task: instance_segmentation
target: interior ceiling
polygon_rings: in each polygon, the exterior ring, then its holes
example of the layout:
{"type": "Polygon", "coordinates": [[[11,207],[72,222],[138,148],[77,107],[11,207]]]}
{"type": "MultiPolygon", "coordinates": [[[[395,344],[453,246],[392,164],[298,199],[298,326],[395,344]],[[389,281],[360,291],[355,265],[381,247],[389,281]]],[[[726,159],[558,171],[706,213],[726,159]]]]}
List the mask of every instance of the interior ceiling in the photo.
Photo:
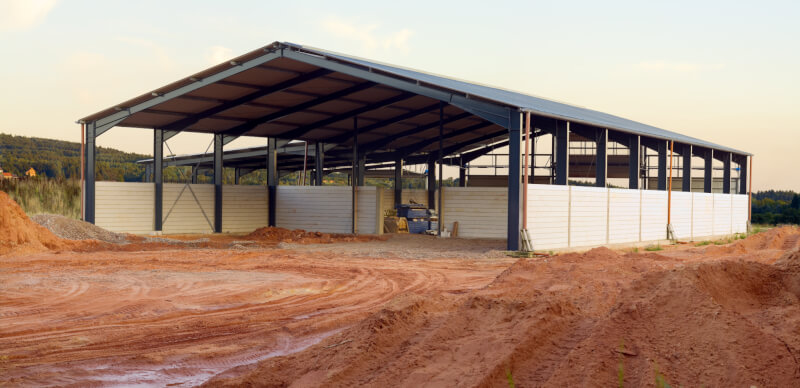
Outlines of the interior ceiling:
{"type": "MultiPolygon", "coordinates": [[[[361,151],[400,150],[407,155],[439,151],[439,101],[434,99],[363,80],[346,74],[334,72],[287,58],[281,57],[182,95],[169,99],[148,109],[133,114],[119,122],[116,126],[142,128],[177,129],[190,132],[231,134],[237,136],[271,137],[337,144],[347,148],[352,147],[355,116],[359,130],[358,143],[361,151]]],[[[460,144],[467,148],[494,142],[505,135],[503,128],[451,105],[444,105],[443,112],[444,126],[442,147],[452,149],[460,144]]]]}

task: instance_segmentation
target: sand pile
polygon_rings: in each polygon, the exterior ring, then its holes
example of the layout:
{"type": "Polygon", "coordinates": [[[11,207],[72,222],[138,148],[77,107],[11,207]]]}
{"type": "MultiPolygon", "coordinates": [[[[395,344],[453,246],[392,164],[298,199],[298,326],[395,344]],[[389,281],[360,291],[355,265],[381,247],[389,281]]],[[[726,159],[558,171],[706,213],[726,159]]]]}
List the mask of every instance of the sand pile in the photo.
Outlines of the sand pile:
{"type": "Polygon", "coordinates": [[[730,244],[722,246],[707,246],[706,251],[710,253],[730,253],[739,254],[763,250],[785,250],[800,247],[800,228],[793,226],[781,226],[750,236],[743,240],[738,240],[730,244]]]}
{"type": "Polygon", "coordinates": [[[59,237],[70,240],[96,240],[111,243],[119,244],[127,242],[127,236],[124,234],[111,232],[93,224],[82,221],[69,218],[60,215],[44,214],[31,216],[31,220],[46,228],[59,237]]]}
{"type": "Polygon", "coordinates": [[[31,221],[17,203],[13,200],[4,192],[0,192],[0,255],[12,252],[33,252],[61,248],[65,245],[63,241],[43,227],[31,221]]]}
{"type": "Polygon", "coordinates": [[[337,242],[368,241],[380,238],[376,236],[358,236],[347,234],[333,234],[317,232],[310,232],[300,229],[292,230],[276,227],[262,227],[245,236],[243,239],[257,241],[263,243],[279,243],[320,244],[337,242]]]}
{"type": "MultiPolygon", "coordinates": [[[[507,386],[509,374],[518,386],[617,386],[621,377],[625,386],[649,386],[659,377],[672,386],[800,386],[800,331],[800,253],[789,249],[775,265],[739,260],[723,260],[695,263],[656,254],[620,254],[602,247],[582,254],[567,254],[540,260],[519,260],[484,288],[463,294],[401,295],[372,316],[302,352],[264,360],[255,368],[240,371],[240,376],[210,380],[208,386],[356,386],[507,386]]],[[[783,235],[781,245],[800,233],[797,229],[779,231],[744,242],[768,248],[776,244],[768,242],[783,235]]]]}

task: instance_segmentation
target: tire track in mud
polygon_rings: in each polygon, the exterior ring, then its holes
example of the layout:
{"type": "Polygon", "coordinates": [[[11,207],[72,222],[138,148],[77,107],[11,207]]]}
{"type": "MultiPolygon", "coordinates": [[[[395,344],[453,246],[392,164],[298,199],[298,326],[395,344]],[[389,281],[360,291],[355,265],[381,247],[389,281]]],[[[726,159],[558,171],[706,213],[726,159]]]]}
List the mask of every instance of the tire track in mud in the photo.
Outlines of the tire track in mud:
{"type": "Polygon", "coordinates": [[[456,290],[489,283],[508,263],[488,263],[478,267],[463,260],[434,261],[337,257],[332,254],[306,256],[265,251],[220,255],[202,251],[170,252],[166,258],[158,253],[138,252],[119,253],[105,260],[75,253],[55,255],[39,254],[34,259],[0,264],[11,271],[0,273],[0,300],[6,295],[13,296],[11,302],[0,306],[0,354],[9,356],[0,382],[35,385],[57,382],[61,385],[158,384],[194,385],[228,369],[249,365],[268,358],[301,350],[360,320],[400,294],[456,290]],[[190,254],[195,261],[169,259],[190,254]]]}

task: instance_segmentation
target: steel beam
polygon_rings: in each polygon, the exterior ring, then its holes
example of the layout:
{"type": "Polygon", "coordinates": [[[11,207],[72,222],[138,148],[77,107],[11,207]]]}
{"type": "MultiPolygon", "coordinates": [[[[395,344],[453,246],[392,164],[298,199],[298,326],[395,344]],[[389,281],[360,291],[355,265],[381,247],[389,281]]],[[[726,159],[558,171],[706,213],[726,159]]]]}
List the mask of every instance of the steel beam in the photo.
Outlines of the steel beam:
{"type": "Polygon", "coordinates": [[[569,143],[570,123],[566,121],[558,121],[556,131],[556,148],[555,152],[556,168],[556,173],[555,184],[560,185],[568,185],[569,169],[569,143]]]}
{"type": "Polygon", "coordinates": [[[687,192],[691,192],[692,178],[692,166],[693,146],[689,144],[685,144],[682,148],[682,155],[683,159],[682,166],[682,191],[687,192]]]}
{"type": "Polygon", "coordinates": [[[273,138],[269,138],[267,148],[267,156],[266,160],[267,174],[268,200],[268,226],[275,227],[276,225],[276,210],[277,192],[278,180],[277,157],[276,147],[277,145],[277,139],[273,138]]]}
{"type": "Polygon", "coordinates": [[[628,141],[629,155],[629,189],[639,189],[639,182],[640,162],[641,158],[640,154],[641,148],[641,137],[638,135],[629,135],[628,141]]]}
{"type": "Polygon", "coordinates": [[[159,129],[154,129],[154,151],[153,180],[155,188],[154,203],[154,231],[159,232],[163,230],[163,159],[164,131],[159,129]]]}
{"type": "Polygon", "coordinates": [[[513,111],[509,109],[509,125],[508,129],[509,139],[509,158],[508,162],[509,170],[508,182],[507,235],[507,250],[514,251],[520,250],[520,234],[521,200],[527,200],[521,198],[521,181],[522,177],[521,170],[521,145],[523,118],[521,112],[513,111]]]}
{"type": "Polygon", "coordinates": [[[723,164],[723,193],[727,194],[731,194],[731,158],[732,156],[730,152],[722,152],[723,164]]]}
{"type": "Polygon", "coordinates": [[[415,96],[411,93],[401,93],[401,94],[375,102],[353,110],[339,114],[330,117],[310,124],[304,125],[284,133],[280,134],[280,137],[286,139],[295,139],[300,138],[312,130],[318,129],[337,122],[348,119],[367,112],[385,107],[413,97],[415,96]]]}
{"type": "Polygon", "coordinates": [[[332,61],[326,58],[315,55],[300,52],[295,49],[284,50],[283,55],[288,58],[320,67],[329,69],[363,79],[371,81],[416,94],[447,102],[466,111],[479,116],[489,121],[504,127],[508,127],[507,108],[503,106],[471,99],[468,96],[449,92],[425,86],[421,83],[405,80],[364,69],[348,64],[332,61]]]}
{"type": "MultiPolygon", "coordinates": [[[[273,113],[250,120],[237,126],[225,131],[225,134],[231,136],[242,136],[246,135],[251,131],[260,125],[266,124],[293,114],[343,97],[352,94],[356,93],[375,86],[375,83],[369,82],[365,82],[336,92],[307,101],[273,113]]],[[[302,136],[303,135],[289,136],[292,138],[302,136]]]]}
{"type": "Polygon", "coordinates": [[[667,162],[669,149],[667,141],[659,140],[656,145],[657,151],[658,166],[657,183],[657,189],[665,191],[667,190],[667,162]]]}
{"type": "Polygon", "coordinates": [[[281,52],[268,52],[263,55],[212,75],[204,79],[195,81],[191,83],[163,93],[154,93],[158,95],[146,101],[134,105],[130,107],[121,107],[121,110],[99,119],[93,122],[96,132],[96,136],[98,136],[133,114],[134,114],[180,96],[242,72],[261,65],[275,59],[281,57],[281,52]]]}
{"type": "Polygon", "coordinates": [[[608,145],[608,129],[598,129],[596,136],[596,182],[595,186],[600,187],[607,187],[608,145]]]}
{"type": "Polygon", "coordinates": [[[399,158],[395,160],[394,175],[394,182],[393,186],[394,190],[394,203],[396,209],[402,203],[402,175],[403,163],[402,159],[399,158]]]}
{"type": "MultiPolygon", "coordinates": [[[[423,108],[407,112],[403,114],[362,127],[359,131],[363,134],[378,129],[430,112],[434,109],[438,108],[439,104],[437,103],[427,106],[423,108]]],[[[339,144],[347,141],[351,139],[351,134],[344,134],[338,135],[328,139],[328,143],[339,144]]]]}
{"type": "Polygon", "coordinates": [[[319,142],[315,144],[315,186],[323,186],[324,168],[324,156],[325,152],[324,148],[324,144],[319,142]]]}
{"type": "MultiPolygon", "coordinates": [[[[439,125],[440,121],[438,120],[433,122],[419,126],[415,128],[393,134],[382,139],[365,144],[363,148],[368,151],[372,151],[380,149],[399,139],[414,135],[436,127],[439,125]]],[[[469,112],[456,115],[447,118],[442,121],[446,124],[454,122],[472,116],[469,112]]]]}
{"type": "Polygon", "coordinates": [[[214,177],[214,233],[222,233],[223,189],[223,134],[214,134],[214,171],[213,175],[214,177]]]}
{"type": "Polygon", "coordinates": [[[713,163],[713,149],[705,149],[704,152],[704,193],[712,193],[713,163]]]}
{"type": "MultiPolygon", "coordinates": [[[[426,147],[438,141],[441,142],[442,140],[467,134],[479,129],[494,125],[493,123],[483,122],[478,124],[444,134],[442,129],[440,136],[436,137],[432,137],[408,146],[399,149],[395,152],[402,157],[412,153],[421,151],[426,147]]],[[[443,118],[440,122],[444,122],[443,118]]],[[[444,123],[440,125],[443,127],[444,123]]]]}
{"type": "Polygon", "coordinates": [[[85,125],[85,136],[86,140],[85,145],[85,178],[83,191],[84,201],[84,221],[95,224],[95,194],[96,172],[95,168],[96,158],[96,136],[97,123],[93,122],[85,125]]]}

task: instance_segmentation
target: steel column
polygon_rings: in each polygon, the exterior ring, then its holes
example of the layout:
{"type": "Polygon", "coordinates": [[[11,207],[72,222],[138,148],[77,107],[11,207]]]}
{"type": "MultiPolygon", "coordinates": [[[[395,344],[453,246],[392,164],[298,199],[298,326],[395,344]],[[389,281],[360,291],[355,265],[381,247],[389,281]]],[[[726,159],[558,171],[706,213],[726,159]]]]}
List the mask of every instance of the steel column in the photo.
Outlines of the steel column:
{"type": "Polygon", "coordinates": [[[394,178],[394,203],[396,209],[402,203],[402,158],[395,159],[394,178]]]}
{"type": "Polygon", "coordinates": [[[691,192],[692,176],[692,164],[693,146],[688,144],[682,147],[682,155],[683,159],[682,166],[682,191],[687,192],[691,192]]]}
{"type": "Polygon", "coordinates": [[[608,129],[598,129],[596,141],[596,182],[595,186],[600,187],[607,187],[607,174],[608,158],[608,129]]]}
{"type": "Polygon", "coordinates": [[[269,138],[268,140],[266,166],[267,170],[268,205],[268,226],[275,227],[276,225],[276,206],[278,181],[277,160],[277,154],[276,150],[277,146],[277,139],[273,138],[269,138]]]}
{"type": "Polygon", "coordinates": [[[667,170],[668,148],[668,142],[663,140],[657,140],[657,156],[658,160],[657,189],[660,190],[667,190],[667,170]]]}
{"type": "Polygon", "coordinates": [[[438,210],[437,235],[441,236],[443,225],[442,209],[443,201],[443,187],[442,183],[443,175],[443,151],[444,129],[444,103],[440,103],[439,116],[438,159],[438,199],[438,203],[436,207],[438,210]]]}
{"type": "Polygon", "coordinates": [[[193,184],[197,184],[198,180],[198,172],[199,168],[196,166],[191,166],[191,183],[193,184]]]}
{"type": "MultiPolygon", "coordinates": [[[[560,185],[568,185],[569,167],[569,122],[558,120],[556,126],[556,134],[555,138],[556,144],[555,154],[556,166],[556,171],[555,184],[560,185]]],[[[513,141],[511,139],[509,146],[513,141]]]]}
{"type": "Polygon", "coordinates": [[[323,186],[324,168],[324,143],[317,142],[315,145],[315,186],[323,186]]]}
{"type": "Polygon", "coordinates": [[[740,157],[738,164],[740,168],[739,173],[739,184],[738,193],[744,195],[748,193],[747,186],[749,180],[748,177],[748,156],[744,155],[740,157]]]}
{"type": "Polygon", "coordinates": [[[466,176],[467,171],[466,167],[462,164],[460,164],[459,169],[459,186],[462,187],[466,187],[466,176]]]}
{"type": "Polygon", "coordinates": [[[223,134],[214,134],[214,162],[213,164],[214,172],[214,233],[222,233],[222,213],[223,183],[223,134]]]}
{"type": "Polygon", "coordinates": [[[436,176],[435,169],[436,171],[435,160],[433,155],[429,154],[427,164],[427,174],[428,188],[427,186],[428,194],[428,208],[436,209],[435,197],[436,183],[436,176]]]}
{"type": "Polygon", "coordinates": [[[241,168],[237,167],[235,167],[234,170],[234,183],[235,185],[239,185],[240,184],[240,180],[242,173],[241,168]]]}
{"type": "Polygon", "coordinates": [[[153,176],[153,181],[155,185],[154,208],[154,231],[163,231],[163,159],[164,131],[160,129],[154,129],[153,176]]]}
{"type": "Polygon", "coordinates": [[[145,167],[145,174],[144,181],[147,182],[153,182],[152,177],[153,165],[149,164],[146,164],[145,167]]]}
{"type": "Polygon", "coordinates": [[[86,135],[85,152],[85,171],[84,194],[85,203],[84,204],[84,221],[95,224],[95,193],[96,173],[95,169],[96,155],[96,136],[97,122],[92,122],[85,126],[86,135]]]}
{"type": "MultiPolygon", "coordinates": [[[[507,249],[510,251],[516,251],[520,249],[520,229],[521,207],[521,196],[520,189],[522,176],[521,173],[521,146],[522,128],[523,122],[522,113],[509,110],[509,140],[508,167],[509,165],[507,224],[507,249]]],[[[563,184],[567,184],[565,180],[563,184]]]]}
{"type": "Polygon", "coordinates": [[[704,151],[704,193],[712,193],[713,163],[713,150],[709,149],[704,151]]]}
{"type": "Polygon", "coordinates": [[[637,135],[630,135],[628,144],[629,152],[629,189],[639,189],[640,148],[641,137],[637,135]]]}
{"type": "Polygon", "coordinates": [[[723,155],[723,193],[727,194],[731,194],[731,158],[732,156],[730,152],[724,152],[723,155]]]}
{"type": "Polygon", "coordinates": [[[357,234],[357,193],[358,181],[357,183],[359,151],[358,150],[358,121],[357,116],[353,116],[353,151],[352,160],[351,183],[351,189],[352,197],[351,201],[352,211],[352,233],[357,234]]]}
{"type": "Polygon", "coordinates": [[[366,160],[366,156],[365,152],[358,155],[357,164],[357,177],[356,181],[358,186],[365,186],[366,160]]]}

